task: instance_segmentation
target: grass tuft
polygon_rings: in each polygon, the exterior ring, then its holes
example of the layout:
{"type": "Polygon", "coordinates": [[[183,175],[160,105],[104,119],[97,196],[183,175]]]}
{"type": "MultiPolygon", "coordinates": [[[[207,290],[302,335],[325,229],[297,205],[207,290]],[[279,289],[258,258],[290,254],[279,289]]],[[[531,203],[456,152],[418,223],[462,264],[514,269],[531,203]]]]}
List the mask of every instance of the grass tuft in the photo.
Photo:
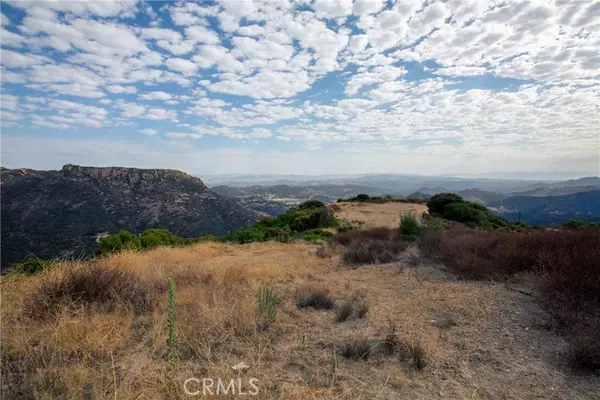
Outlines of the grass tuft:
{"type": "Polygon", "coordinates": [[[335,316],[335,321],[338,322],[343,322],[349,319],[352,315],[354,310],[353,303],[351,302],[346,302],[336,309],[335,316]]]}
{"type": "Polygon", "coordinates": [[[341,232],[335,235],[331,239],[332,242],[345,246],[349,245],[354,242],[362,242],[374,240],[380,240],[385,241],[393,239],[395,235],[395,229],[383,227],[374,227],[376,228],[362,229],[354,229],[341,232]]]}
{"type": "Polygon", "coordinates": [[[428,363],[428,353],[427,351],[420,341],[416,340],[410,343],[409,343],[407,347],[410,360],[413,367],[418,370],[423,370],[428,363]]]}
{"type": "Polygon", "coordinates": [[[356,292],[349,301],[344,302],[341,306],[336,309],[335,316],[335,322],[343,322],[351,318],[354,319],[360,319],[365,317],[368,312],[369,308],[368,304],[364,297],[364,293],[356,292]]]}
{"type": "Polygon", "coordinates": [[[577,369],[592,372],[600,373],[600,342],[598,339],[598,335],[600,331],[600,326],[588,326],[584,327],[580,326],[574,329],[573,336],[569,344],[569,354],[571,358],[572,365],[577,369]]]}
{"type": "Polygon", "coordinates": [[[372,346],[369,340],[365,339],[359,339],[344,344],[341,349],[341,355],[345,358],[356,360],[367,360],[370,355],[372,350],[372,346]]]}
{"type": "Polygon", "coordinates": [[[388,329],[384,340],[382,346],[385,352],[390,355],[395,353],[401,344],[401,343],[396,331],[396,324],[390,319],[388,322],[388,329]]]}
{"type": "Polygon", "coordinates": [[[330,295],[328,289],[322,287],[312,286],[304,286],[298,290],[296,297],[296,305],[300,308],[312,308],[316,310],[328,310],[333,308],[335,304],[334,299],[330,295]]]}
{"type": "Polygon", "coordinates": [[[371,264],[388,263],[396,260],[399,254],[407,248],[407,242],[396,240],[368,240],[370,241],[356,242],[352,242],[342,257],[342,260],[345,265],[356,266],[366,264],[371,264]]]}
{"type": "Polygon", "coordinates": [[[265,328],[274,323],[276,319],[277,311],[277,297],[274,295],[272,290],[268,288],[261,288],[258,293],[257,298],[259,313],[261,315],[263,323],[263,327],[265,328]]]}
{"type": "Polygon", "coordinates": [[[78,266],[69,268],[60,276],[56,279],[43,280],[37,290],[31,294],[25,305],[25,313],[33,317],[40,318],[49,317],[64,306],[93,308],[101,312],[111,312],[121,308],[130,309],[136,313],[143,313],[151,311],[154,306],[154,300],[159,293],[164,291],[164,287],[150,285],[144,282],[135,274],[117,269],[96,265],[84,267],[78,266]]]}

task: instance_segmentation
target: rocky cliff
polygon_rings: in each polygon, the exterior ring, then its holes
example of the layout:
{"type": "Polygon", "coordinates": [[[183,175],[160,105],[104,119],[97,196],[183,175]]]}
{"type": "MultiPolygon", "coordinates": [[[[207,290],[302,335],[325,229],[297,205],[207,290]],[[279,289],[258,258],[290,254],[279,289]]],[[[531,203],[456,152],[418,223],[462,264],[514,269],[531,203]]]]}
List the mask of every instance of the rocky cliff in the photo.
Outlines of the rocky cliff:
{"type": "Polygon", "coordinates": [[[210,190],[200,179],[175,170],[110,167],[105,168],[89,167],[67,164],[59,171],[38,171],[27,169],[1,169],[1,204],[2,268],[31,256],[47,258],[66,256],[75,257],[89,254],[95,246],[98,235],[117,232],[122,229],[138,233],[149,228],[164,228],[182,237],[193,237],[209,234],[221,235],[252,224],[257,220],[257,214],[234,201],[210,190]]]}

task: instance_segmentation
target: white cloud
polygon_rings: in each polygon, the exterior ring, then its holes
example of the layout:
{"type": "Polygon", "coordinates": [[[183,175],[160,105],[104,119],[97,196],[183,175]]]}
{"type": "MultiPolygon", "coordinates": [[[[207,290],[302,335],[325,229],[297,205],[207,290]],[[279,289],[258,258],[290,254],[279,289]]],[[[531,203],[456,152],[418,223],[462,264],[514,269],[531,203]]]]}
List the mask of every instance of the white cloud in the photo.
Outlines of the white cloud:
{"type": "MultiPolygon", "coordinates": [[[[0,35],[1,41],[3,46],[21,47],[25,40],[22,36],[18,34],[0,27],[0,35]]],[[[5,16],[2,14],[3,18],[5,16]]]]}
{"type": "Polygon", "coordinates": [[[158,132],[157,130],[150,128],[145,128],[140,130],[141,133],[147,136],[152,136],[157,134],[158,132]]]}
{"type": "Polygon", "coordinates": [[[145,93],[138,96],[142,100],[163,100],[161,101],[171,100],[173,96],[171,94],[161,91],[154,91],[156,92],[145,93]]]}
{"type": "Polygon", "coordinates": [[[0,96],[0,108],[8,110],[18,110],[19,98],[19,97],[5,93],[1,93],[0,96]]]}
{"type": "Polygon", "coordinates": [[[353,5],[352,0],[315,0],[313,7],[317,13],[317,17],[330,17],[328,18],[344,17],[349,15],[352,13],[353,5]]]}
{"type": "Polygon", "coordinates": [[[146,28],[142,30],[142,37],[157,40],[163,40],[173,42],[182,40],[182,35],[178,32],[170,29],[160,28],[146,28]]]}
{"type": "Polygon", "coordinates": [[[183,4],[179,4],[176,6],[169,9],[172,20],[176,25],[185,26],[200,24],[207,24],[205,17],[207,16],[216,15],[217,7],[213,6],[204,7],[198,4],[188,2],[183,4]]]}
{"type": "Polygon", "coordinates": [[[243,36],[248,36],[255,37],[260,36],[264,34],[264,28],[259,25],[248,25],[240,27],[237,31],[237,33],[243,36]]]}
{"type": "Polygon", "coordinates": [[[383,0],[355,0],[352,10],[353,14],[361,16],[375,13],[383,8],[385,1],[383,0]]]}
{"type": "Polygon", "coordinates": [[[166,137],[173,139],[199,139],[203,136],[201,134],[191,133],[171,132],[166,133],[166,137]]]}
{"type": "Polygon", "coordinates": [[[174,122],[178,122],[178,113],[174,110],[155,107],[151,107],[144,105],[118,100],[115,105],[122,110],[121,116],[126,119],[131,118],[136,118],[152,120],[165,120],[174,122]]]}
{"type": "Polygon", "coordinates": [[[36,90],[42,91],[55,92],[59,94],[91,98],[99,98],[105,96],[104,92],[100,90],[95,86],[90,86],[82,84],[76,83],[70,84],[30,84],[26,86],[36,90]]]}
{"type": "Polygon", "coordinates": [[[195,42],[210,44],[219,44],[220,40],[219,36],[213,31],[203,26],[199,25],[196,25],[185,28],[185,33],[187,38],[195,42]]]}
{"type": "Polygon", "coordinates": [[[10,20],[5,14],[1,13],[0,14],[0,25],[5,26],[10,24],[10,20]]]}
{"type": "Polygon", "coordinates": [[[17,52],[5,49],[0,49],[0,59],[3,66],[11,68],[25,68],[50,62],[48,58],[43,56],[31,54],[24,54],[17,52]]]}
{"type": "Polygon", "coordinates": [[[486,73],[487,69],[483,67],[455,66],[457,67],[441,68],[436,70],[435,73],[438,75],[461,76],[482,75],[486,73]]]}
{"type": "Polygon", "coordinates": [[[137,88],[133,86],[117,85],[110,85],[105,87],[106,90],[112,93],[117,94],[132,94],[137,92],[137,88]]]}
{"type": "Polygon", "coordinates": [[[137,6],[136,2],[126,0],[122,1],[116,0],[88,0],[84,2],[76,2],[68,0],[60,0],[56,1],[33,2],[23,1],[15,1],[10,4],[13,6],[23,8],[29,11],[34,8],[46,8],[61,12],[65,12],[81,16],[85,16],[114,17],[118,16],[125,17],[130,17],[134,16],[137,6]]]}
{"type": "Polygon", "coordinates": [[[196,64],[186,59],[180,58],[170,58],[165,63],[168,68],[174,71],[183,73],[185,75],[189,75],[195,73],[198,68],[196,64]]]}

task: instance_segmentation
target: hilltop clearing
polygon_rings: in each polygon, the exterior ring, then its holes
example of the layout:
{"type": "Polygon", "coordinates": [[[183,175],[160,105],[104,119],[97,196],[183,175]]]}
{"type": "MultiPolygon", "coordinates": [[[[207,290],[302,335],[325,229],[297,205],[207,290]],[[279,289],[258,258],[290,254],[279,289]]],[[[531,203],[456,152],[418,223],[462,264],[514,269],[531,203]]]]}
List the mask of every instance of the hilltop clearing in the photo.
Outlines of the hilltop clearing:
{"type": "Polygon", "coordinates": [[[397,227],[400,220],[400,214],[413,213],[418,217],[428,210],[425,204],[391,202],[379,204],[352,202],[347,203],[346,202],[335,203],[342,208],[335,215],[342,223],[359,225],[363,227],[397,227]]]}

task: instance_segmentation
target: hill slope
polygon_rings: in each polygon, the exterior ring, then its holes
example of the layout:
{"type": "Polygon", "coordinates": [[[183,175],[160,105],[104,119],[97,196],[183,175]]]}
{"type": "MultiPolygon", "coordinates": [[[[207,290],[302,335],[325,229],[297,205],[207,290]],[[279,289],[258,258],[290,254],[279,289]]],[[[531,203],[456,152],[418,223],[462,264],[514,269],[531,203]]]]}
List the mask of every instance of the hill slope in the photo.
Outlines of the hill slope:
{"type": "Polygon", "coordinates": [[[253,224],[257,218],[255,213],[241,206],[235,201],[213,192],[199,179],[176,170],[142,169],[111,167],[102,168],[65,165],[60,171],[10,170],[2,169],[2,267],[20,261],[29,255],[45,258],[61,256],[88,254],[95,246],[97,234],[112,233],[125,229],[137,233],[149,228],[163,228],[183,237],[192,237],[207,234],[223,234],[253,224]]]}

